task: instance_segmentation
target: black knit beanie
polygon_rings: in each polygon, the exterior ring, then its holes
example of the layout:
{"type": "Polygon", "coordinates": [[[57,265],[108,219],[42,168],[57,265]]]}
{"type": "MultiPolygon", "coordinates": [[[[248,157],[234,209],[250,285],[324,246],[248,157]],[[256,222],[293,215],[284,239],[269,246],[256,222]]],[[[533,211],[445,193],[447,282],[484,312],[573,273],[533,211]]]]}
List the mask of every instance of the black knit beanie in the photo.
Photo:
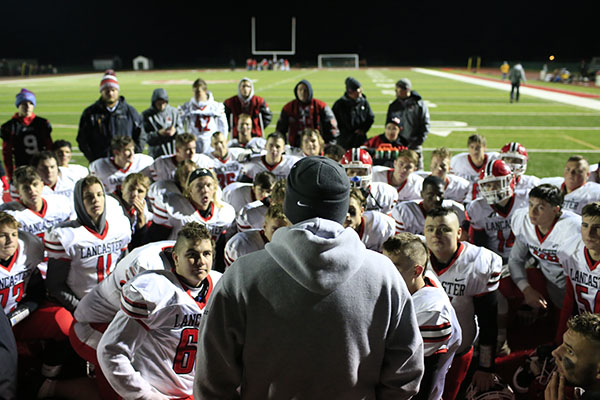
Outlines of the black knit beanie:
{"type": "Polygon", "coordinates": [[[320,156],[310,156],[302,159],[293,166],[287,179],[286,193],[284,204],[284,213],[293,224],[312,218],[318,217],[335,221],[343,225],[348,210],[350,185],[348,178],[342,166],[338,163],[328,158],[320,156]]]}

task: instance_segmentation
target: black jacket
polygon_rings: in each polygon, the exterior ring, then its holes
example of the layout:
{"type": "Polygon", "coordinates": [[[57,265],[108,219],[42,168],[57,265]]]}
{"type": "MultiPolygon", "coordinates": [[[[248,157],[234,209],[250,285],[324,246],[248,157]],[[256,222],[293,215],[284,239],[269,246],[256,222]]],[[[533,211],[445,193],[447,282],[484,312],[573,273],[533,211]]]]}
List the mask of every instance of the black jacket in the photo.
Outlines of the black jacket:
{"type": "Polygon", "coordinates": [[[340,134],[338,139],[338,143],[347,149],[354,147],[358,147],[364,143],[366,139],[367,133],[374,121],[374,114],[370,107],[369,103],[364,95],[355,100],[350,98],[345,94],[335,102],[332,109],[337,121],[340,134]],[[356,135],[355,130],[361,130],[363,134],[356,135]]]}
{"type": "Polygon", "coordinates": [[[389,121],[391,117],[399,117],[404,125],[400,135],[408,145],[409,150],[422,145],[426,138],[430,128],[430,119],[428,109],[420,95],[416,92],[412,91],[410,96],[406,99],[396,99],[389,105],[386,120],[389,121]]]}
{"type": "Polygon", "coordinates": [[[77,140],[79,147],[90,163],[97,159],[110,156],[110,145],[111,141],[114,136],[131,136],[134,140],[136,152],[142,152],[145,146],[146,139],[142,127],[142,119],[134,107],[126,103],[125,98],[120,96],[118,104],[113,112],[108,111],[102,99],[99,100],[84,110],[81,117],[78,131],[77,140]]]}

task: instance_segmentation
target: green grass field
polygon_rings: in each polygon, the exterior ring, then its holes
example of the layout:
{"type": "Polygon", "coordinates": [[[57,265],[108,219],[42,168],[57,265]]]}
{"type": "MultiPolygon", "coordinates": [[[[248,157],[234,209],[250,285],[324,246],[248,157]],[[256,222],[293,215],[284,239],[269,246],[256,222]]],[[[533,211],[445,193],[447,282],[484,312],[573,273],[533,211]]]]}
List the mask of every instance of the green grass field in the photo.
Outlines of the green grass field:
{"type": "MultiPolygon", "coordinates": [[[[330,105],[344,93],[344,79],[350,75],[361,81],[365,93],[376,115],[376,120],[368,136],[382,133],[389,102],[394,99],[393,86],[397,79],[408,76],[414,88],[429,102],[433,131],[452,131],[446,136],[431,134],[426,141],[426,167],[431,149],[442,146],[450,147],[455,152],[465,151],[467,137],[475,132],[487,137],[489,150],[496,150],[509,141],[519,141],[529,150],[530,158],[527,173],[542,177],[561,175],[565,160],[572,154],[581,154],[592,162],[600,161],[600,112],[523,95],[519,104],[509,104],[507,92],[423,74],[407,69],[380,68],[355,70],[327,70],[307,69],[287,71],[201,70],[139,72],[117,72],[122,96],[140,112],[149,107],[153,88],[162,87],[168,91],[171,105],[177,106],[189,100],[192,93],[191,82],[198,77],[205,79],[216,100],[220,102],[237,93],[237,84],[240,78],[247,76],[255,81],[256,94],[265,98],[275,115],[274,121],[266,132],[273,132],[277,117],[284,104],[293,98],[293,88],[300,79],[311,81],[316,96],[330,105]]],[[[98,88],[102,73],[42,78],[0,80],[0,121],[8,120],[15,113],[14,99],[21,86],[34,91],[37,97],[36,114],[49,119],[54,126],[53,139],[61,138],[69,140],[76,146],[75,139],[81,111],[99,97],[98,88]]],[[[78,155],[76,162],[86,164],[85,159],[78,155]]],[[[568,90],[577,91],[576,86],[568,90]]]]}

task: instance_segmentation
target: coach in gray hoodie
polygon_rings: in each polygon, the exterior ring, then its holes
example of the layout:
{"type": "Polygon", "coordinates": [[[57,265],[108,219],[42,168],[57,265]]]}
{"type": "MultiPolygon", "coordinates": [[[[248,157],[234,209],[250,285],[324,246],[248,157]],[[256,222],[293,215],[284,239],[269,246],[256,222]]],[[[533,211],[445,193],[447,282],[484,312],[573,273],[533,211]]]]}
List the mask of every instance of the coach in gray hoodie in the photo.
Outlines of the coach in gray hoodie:
{"type": "Polygon", "coordinates": [[[194,399],[407,399],[417,393],[423,370],[423,346],[410,295],[398,272],[390,261],[380,254],[366,249],[355,231],[342,226],[349,204],[349,182],[343,168],[337,163],[324,157],[311,156],[303,159],[294,165],[288,177],[284,210],[286,215],[295,225],[278,229],[265,249],[241,257],[227,269],[208,303],[200,324],[195,376],[194,399]]]}
{"type": "Polygon", "coordinates": [[[175,135],[183,133],[183,126],[181,117],[177,109],[168,104],[169,100],[168,95],[165,89],[159,88],[153,91],[151,102],[151,107],[146,110],[142,113],[143,123],[143,127],[147,137],[147,142],[149,146],[149,154],[154,158],[164,155],[171,155],[175,154],[175,135]]]}

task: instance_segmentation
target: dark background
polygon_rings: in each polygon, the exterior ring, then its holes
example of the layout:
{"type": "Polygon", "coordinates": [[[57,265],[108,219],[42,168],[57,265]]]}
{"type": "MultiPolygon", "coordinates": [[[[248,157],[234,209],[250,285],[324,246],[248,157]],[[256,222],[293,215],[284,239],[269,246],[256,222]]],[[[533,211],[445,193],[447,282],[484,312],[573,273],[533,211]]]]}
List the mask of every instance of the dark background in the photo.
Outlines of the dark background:
{"type": "Polygon", "coordinates": [[[245,2],[242,8],[238,3],[223,1],[211,6],[205,1],[92,2],[83,0],[79,2],[55,1],[3,2],[0,32],[1,58],[34,58],[41,63],[91,69],[91,59],[104,56],[121,56],[124,68],[131,68],[131,59],[140,54],[153,59],[156,68],[212,66],[227,66],[232,57],[240,67],[251,54],[250,16],[258,16],[259,42],[266,47],[290,47],[290,16],[297,17],[297,51],[295,56],[286,56],[296,66],[314,66],[319,53],[357,53],[370,65],[465,65],[468,56],[481,56],[483,63],[496,66],[498,59],[542,64],[553,53],[557,61],[574,62],[600,55],[599,2],[566,2],[559,6],[551,2],[446,2],[440,5],[433,2],[399,1],[385,2],[362,0],[357,4],[344,1],[253,3],[245,2]]]}

